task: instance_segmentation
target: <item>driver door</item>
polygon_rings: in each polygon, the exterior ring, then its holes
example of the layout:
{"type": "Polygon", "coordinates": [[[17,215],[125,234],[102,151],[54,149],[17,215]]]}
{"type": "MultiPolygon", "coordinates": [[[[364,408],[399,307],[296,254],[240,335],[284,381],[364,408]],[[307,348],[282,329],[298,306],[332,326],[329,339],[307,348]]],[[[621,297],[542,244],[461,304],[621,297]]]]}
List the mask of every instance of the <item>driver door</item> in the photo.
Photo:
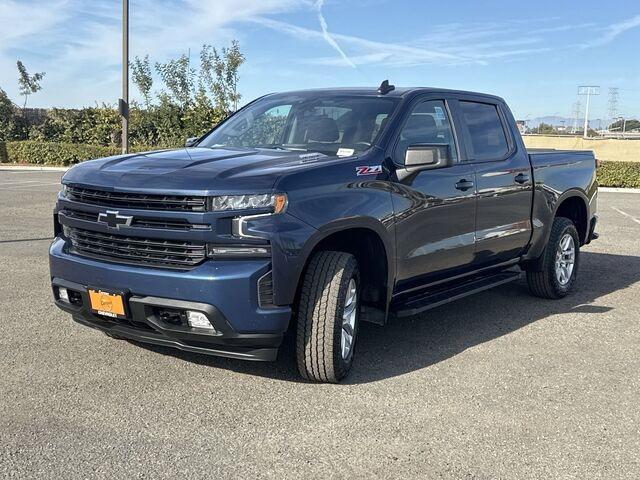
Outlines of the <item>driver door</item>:
{"type": "Polygon", "coordinates": [[[460,161],[460,149],[451,120],[451,114],[447,102],[441,99],[421,99],[412,105],[399,132],[393,152],[394,163],[399,164],[397,190],[393,198],[396,221],[396,229],[398,290],[405,290],[465,272],[472,268],[475,248],[476,188],[474,166],[460,161]],[[419,170],[408,174],[402,173],[407,150],[411,145],[430,144],[447,145],[453,162],[447,167],[419,170]]]}

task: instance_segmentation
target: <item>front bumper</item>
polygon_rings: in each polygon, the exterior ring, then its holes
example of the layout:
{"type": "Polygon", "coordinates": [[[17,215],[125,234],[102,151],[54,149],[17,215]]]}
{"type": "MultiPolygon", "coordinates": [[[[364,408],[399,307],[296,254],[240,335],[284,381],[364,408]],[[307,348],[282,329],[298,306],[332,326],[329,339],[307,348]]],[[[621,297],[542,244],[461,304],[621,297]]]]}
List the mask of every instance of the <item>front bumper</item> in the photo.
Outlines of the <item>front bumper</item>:
{"type": "Polygon", "coordinates": [[[290,306],[259,308],[257,296],[257,280],[271,269],[269,259],[206,262],[189,271],[177,271],[126,265],[104,262],[67,253],[64,240],[57,238],[50,247],[50,267],[56,305],[71,314],[75,321],[111,334],[137,341],[167,346],[198,353],[252,360],[274,360],[291,316],[290,306]],[[96,314],[89,308],[88,287],[123,293],[127,302],[129,315],[126,320],[113,319],[96,314]],[[203,311],[215,329],[215,333],[164,322],[158,315],[158,308],[203,311]],[[75,305],[60,300],[57,295],[57,287],[64,287],[79,294],[80,304],[75,305]]]}

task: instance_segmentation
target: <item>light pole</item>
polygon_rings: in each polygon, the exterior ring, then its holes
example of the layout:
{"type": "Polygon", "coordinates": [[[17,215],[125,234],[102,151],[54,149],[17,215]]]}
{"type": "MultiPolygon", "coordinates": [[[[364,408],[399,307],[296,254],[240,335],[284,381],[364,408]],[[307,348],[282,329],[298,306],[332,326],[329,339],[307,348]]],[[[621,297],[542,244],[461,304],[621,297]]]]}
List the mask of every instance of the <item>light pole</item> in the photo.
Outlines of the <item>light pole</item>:
{"type": "Polygon", "coordinates": [[[129,0],[123,0],[122,27],[122,97],[119,102],[119,112],[122,118],[122,154],[128,153],[129,146],[128,141],[129,100],[129,0]]]}
{"type": "Polygon", "coordinates": [[[583,138],[588,138],[588,121],[590,102],[590,97],[593,95],[600,95],[600,86],[578,86],[578,95],[586,95],[587,99],[586,98],[585,118],[584,125],[583,138]]]}

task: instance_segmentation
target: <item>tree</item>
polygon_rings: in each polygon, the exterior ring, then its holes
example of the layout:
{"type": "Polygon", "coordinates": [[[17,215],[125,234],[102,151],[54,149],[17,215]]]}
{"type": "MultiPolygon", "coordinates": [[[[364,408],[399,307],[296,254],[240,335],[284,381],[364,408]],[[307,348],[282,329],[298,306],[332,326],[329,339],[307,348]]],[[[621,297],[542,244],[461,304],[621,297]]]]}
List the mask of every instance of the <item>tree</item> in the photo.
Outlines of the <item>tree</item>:
{"type": "Polygon", "coordinates": [[[30,75],[22,62],[18,59],[17,66],[19,74],[19,93],[25,97],[23,109],[26,109],[27,101],[29,95],[34,94],[41,90],[41,87],[40,83],[46,74],[46,72],[41,72],[30,75]]]}
{"type": "Polygon", "coordinates": [[[190,65],[190,61],[188,56],[184,54],[177,59],[171,60],[164,64],[157,62],[155,65],[157,71],[169,92],[168,93],[179,106],[186,108],[192,103],[194,95],[196,71],[190,65]]]}
{"type": "Polygon", "coordinates": [[[542,121],[537,128],[537,133],[540,134],[550,134],[555,133],[555,130],[553,126],[549,124],[543,123],[542,121]]]}
{"type": "Polygon", "coordinates": [[[11,136],[12,127],[14,115],[14,109],[13,104],[7,95],[5,91],[0,88],[0,142],[4,141],[10,138],[11,136]]]}
{"type": "Polygon", "coordinates": [[[241,97],[237,90],[238,81],[239,77],[238,70],[245,60],[245,56],[241,53],[238,42],[234,40],[229,48],[223,48],[221,54],[213,47],[209,45],[203,45],[201,53],[201,80],[207,87],[214,98],[215,103],[217,107],[224,111],[237,110],[238,103],[241,97]]]}
{"type": "Polygon", "coordinates": [[[132,68],[132,78],[144,99],[145,105],[148,109],[151,103],[151,90],[153,86],[153,81],[152,72],[149,60],[149,55],[146,55],[143,60],[136,56],[131,66],[132,68]]]}

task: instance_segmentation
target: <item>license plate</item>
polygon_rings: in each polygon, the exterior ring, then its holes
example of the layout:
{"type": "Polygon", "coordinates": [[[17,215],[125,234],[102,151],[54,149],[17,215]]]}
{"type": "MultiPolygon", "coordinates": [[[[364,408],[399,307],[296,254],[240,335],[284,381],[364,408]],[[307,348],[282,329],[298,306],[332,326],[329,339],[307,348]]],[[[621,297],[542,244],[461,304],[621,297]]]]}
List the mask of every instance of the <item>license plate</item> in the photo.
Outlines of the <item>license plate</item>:
{"type": "Polygon", "coordinates": [[[89,289],[89,293],[91,308],[93,310],[99,314],[115,318],[122,318],[126,317],[124,299],[122,295],[97,290],[89,289]]]}

